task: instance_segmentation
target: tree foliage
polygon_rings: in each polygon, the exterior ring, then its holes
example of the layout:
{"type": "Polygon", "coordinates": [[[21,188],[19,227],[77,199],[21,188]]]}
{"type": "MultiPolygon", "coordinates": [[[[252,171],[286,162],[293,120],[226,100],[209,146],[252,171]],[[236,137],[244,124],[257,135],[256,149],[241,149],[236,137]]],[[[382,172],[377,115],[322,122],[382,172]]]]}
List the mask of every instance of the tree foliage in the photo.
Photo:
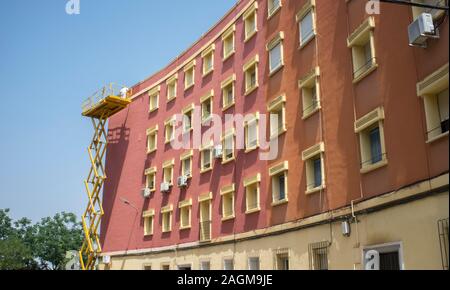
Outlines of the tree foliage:
{"type": "Polygon", "coordinates": [[[77,250],[81,247],[83,236],[81,224],[77,222],[76,216],[71,213],[64,213],[56,214],[53,218],[49,217],[43,219],[34,225],[28,218],[23,218],[14,222],[9,216],[9,209],[4,210],[0,210],[0,270],[33,269],[42,269],[63,270],[66,263],[66,251],[77,250]]]}

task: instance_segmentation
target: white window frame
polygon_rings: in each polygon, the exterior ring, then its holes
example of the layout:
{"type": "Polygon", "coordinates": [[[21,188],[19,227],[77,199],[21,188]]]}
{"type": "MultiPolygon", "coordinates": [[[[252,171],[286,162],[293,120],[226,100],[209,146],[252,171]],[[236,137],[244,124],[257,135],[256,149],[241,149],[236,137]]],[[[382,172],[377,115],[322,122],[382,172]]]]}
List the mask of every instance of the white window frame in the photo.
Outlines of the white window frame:
{"type": "Polygon", "coordinates": [[[266,45],[266,50],[268,51],[269,65],[269,76],[272,76],[284,67],[284,47],[283,43],[284,37],[284,33],[285,32],[281,31],[266,45]],[[273,66],[272,59],[271,55],[274,50],[274,49],[279,46],[280,46],[280,63],[277,64],[277,66],[273,66]]]}

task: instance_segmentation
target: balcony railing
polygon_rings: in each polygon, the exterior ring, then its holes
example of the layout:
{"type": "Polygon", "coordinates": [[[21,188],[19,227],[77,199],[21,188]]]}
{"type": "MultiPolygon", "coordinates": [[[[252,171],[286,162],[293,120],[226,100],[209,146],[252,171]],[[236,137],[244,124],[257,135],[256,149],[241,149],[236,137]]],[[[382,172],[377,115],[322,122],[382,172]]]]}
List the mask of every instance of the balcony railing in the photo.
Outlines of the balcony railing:
{"type": "Polygon", "coordinates": [[[305,116],[309,114],[318,108],[319,104],[319,101],[316,99],[315,98],[312,102],[312,104],[304,109],[303,111],[303,115],[305,116]]]}
{"type": "MultiPolygon", "coordinates": [[[[94,107],[104,99],[108,97],[109,96],[120,96],[120,93],[121,89],[125,88],[125,86],[118,85],[113,83],[110,84],[105,86],[93,94],[82,103],[82,112],[86,112],[93,108],[94,107]]],[[[126,97],[131,97],[128,93],[126,97]]],[[[127,92],[129,93],[132,91],[127,92]]]]}
{"type": "Polygon", "coordinates": [[[374,57],[370,59],[360,67],[355,70],[353,74],[353,78],[356,79],[363,75],[365,73],[370,69],[376,64],[376,58],[374,57]]]}

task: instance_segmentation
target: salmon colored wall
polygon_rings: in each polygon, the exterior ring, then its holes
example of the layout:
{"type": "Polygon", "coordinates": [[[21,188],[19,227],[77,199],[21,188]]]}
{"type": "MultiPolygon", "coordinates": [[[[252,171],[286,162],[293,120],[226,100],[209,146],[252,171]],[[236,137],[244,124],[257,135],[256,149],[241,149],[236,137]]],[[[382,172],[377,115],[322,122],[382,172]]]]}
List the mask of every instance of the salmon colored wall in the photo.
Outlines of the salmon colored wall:
{"type": "Polygon", "coordinates": [[[213,191],[213,237],[242,233],[311,216],[327,210],[343,207],[362,195],[367,199],[437,175],[448,170],[448,138],[426,145],[423,102],[416,94],[416,83],[448,62],[448,20],[443,25],[440,40],[431,42],[427,50],[408,47],[407,27],[412,20],[411,8],[381,4],[382,15],[375,16],[375,41],[378,69],[353,86],[351,50],[347,46],[347,38],[367,17],[364,9],[365,1],[342,1],[316,0],[316,17],[317,35],[313,41],[298,50],[299,34],[295,16],[307,0],[283,0],[282,10],[267,20],[267,0],[258,0],[258,33],[252,40],[244,44],[242,16],[236,20],[236,54],[223,63],[221,36],[215,42],[216,48],[213,74],[203,79],[201,71],[202,63],[200,56],[196,58],[195,87],[184,93],[184,74],[182,68],[178,73],[178,97],[167,105],[165,80],[174,69],[195,53],[217,34],[251,1],[243,0],[216,26],[175,61],[145,81],[133,87],[133,92],[140,92],[162,78],[159,111],[148,114],[149,95],[144,93],[133,100],[129,108],[110,119],[109,126],[110,141],[106,159],[108,176],[105,186],[104,206],[105,214],[102,225],[102,242],[106,251],[159,247],[199,241],[199,211],[197,196],[213,191]],[[162,162],[175,158],[174,178],[178,177],[181,171],[179,157],[183,152],[164,146],[164,121],[193,102],[198,106],[200,97],[213,88],[215,92],[213,113],[222,113],[220,82],[236,72],[236,106],[226,113],[266,113],[266,103],[282,94],[286,94],[286,117],[288,131],[280,138],[278,159],[268,162],[259,160],[257,150],[249,154],[236,150],[236,161],[223,166],[217,161],[212,172],[199,175],[199,152],[195,150],[193,164],[193,177],[187,190],[180,190],[175,186],[170,194],[161,194],[158,189],[149,200],[143,200],[140,192],[145,183],[144,170],[155,165],[158,170],[156,183],[158,187],[162,180],[162,162]],[[384,106],[386,117],[384,124],[386,145],[389,164],[385,167],[364,175],[360,174],[359,140],[354,131],[354,122],[378,106],[384,106]],[[306,196],[305,166],[301,159],[301,152],[321,141],[325,143],[326,190],[306,196]],[[302,121],[302,99],[298,87],[298,81],[316,66],[320,67],[321,99],[322,111],[302,121]],[[288,181],[289,203],[272,208],[271,186],[267,169],[285,160],[289,161],[288,181]],[[261,212],[245,216],[245,195],[242,180],[261,172],[261,212]],[[284,31],[284,68],[269,78],[266,44],[280,31],[284,31]],[[243,96],[243,63],[259,53],[259,88],[249,96],[243,96]],[[220,187],[236,182],[236,219],[221,223],[220,187]],[[192,230],[179,230],[178,202],[189,198],[193,200],[192,230]],[[174,205],[173,231],[162,235],[159,209],[170,203],[174,205]],[[154,237],[143,238],[142,212],[151,208],[156,209],[154,237]],[[157,153],[146,155],[146,129],[159,124],[157,153]],[[122,203],[119,197],[124,197],[136,206],[137,210],[122,203]]]}

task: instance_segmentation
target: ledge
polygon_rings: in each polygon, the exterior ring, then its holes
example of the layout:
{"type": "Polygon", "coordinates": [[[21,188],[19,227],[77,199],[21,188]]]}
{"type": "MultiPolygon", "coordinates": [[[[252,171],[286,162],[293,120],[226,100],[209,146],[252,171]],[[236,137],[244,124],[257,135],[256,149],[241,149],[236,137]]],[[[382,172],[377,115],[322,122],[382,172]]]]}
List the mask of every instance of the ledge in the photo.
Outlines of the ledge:
{"type": "Polygon", "coordinates": [[[449,136],[449,132],[444,132],[446,133],[443,133],[439,135],[429,139],[426,142],[426,144],[430,144],[438,140],[442,139],[447,136],[449,136]]]}
{"type": "Polygon", "coordinates": [[[357,77],[353,79],[353,84],[355,84],[359,83],[359,82],[370,74],[378,68],[378,64],[376,63],[375,63],[363,73],[357,77]]]}
{"type": "Polygon", "coordinates": [[[386,159],[383,160],[375,164],[370,165],[366,166],[365,166],[360,170],[361,174],[365,174],[373,171],[386,166],[388,165],[388,160],[386,159]]]}

